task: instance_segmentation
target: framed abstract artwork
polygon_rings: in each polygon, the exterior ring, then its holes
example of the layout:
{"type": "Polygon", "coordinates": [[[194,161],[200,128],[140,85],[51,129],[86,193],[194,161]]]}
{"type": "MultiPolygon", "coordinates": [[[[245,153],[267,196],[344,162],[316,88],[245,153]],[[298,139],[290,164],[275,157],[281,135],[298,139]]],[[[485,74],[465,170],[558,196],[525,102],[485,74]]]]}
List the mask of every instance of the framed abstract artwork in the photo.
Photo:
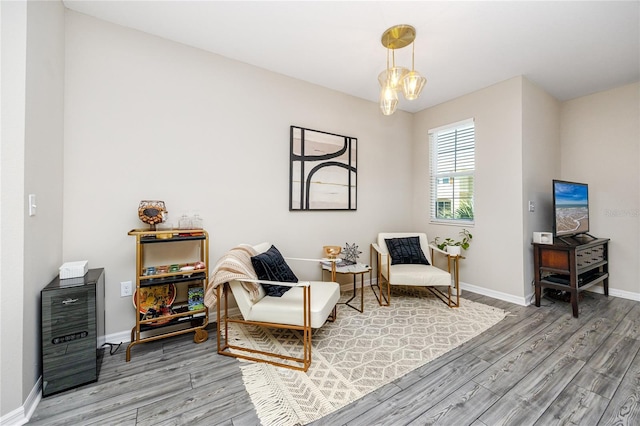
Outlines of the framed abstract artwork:
{"type": "Polygon", "coordinates": [[[293,126],[290,126],[290,188],[289,211],[320,210],[357,210],[357,138],[293,126]]]}

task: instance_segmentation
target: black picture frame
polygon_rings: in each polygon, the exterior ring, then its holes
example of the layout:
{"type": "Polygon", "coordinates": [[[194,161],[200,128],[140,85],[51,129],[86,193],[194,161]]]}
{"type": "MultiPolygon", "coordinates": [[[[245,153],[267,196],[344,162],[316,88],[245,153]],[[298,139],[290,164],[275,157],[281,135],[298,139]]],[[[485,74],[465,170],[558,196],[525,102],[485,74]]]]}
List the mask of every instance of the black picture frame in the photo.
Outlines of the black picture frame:
{"type": "Polygon", "coordinates": [[[295,126],[290,126],[290,158],[289,211],[330,210],[338,210],[353,211],[357,210],[357,138],[295,126]]]}

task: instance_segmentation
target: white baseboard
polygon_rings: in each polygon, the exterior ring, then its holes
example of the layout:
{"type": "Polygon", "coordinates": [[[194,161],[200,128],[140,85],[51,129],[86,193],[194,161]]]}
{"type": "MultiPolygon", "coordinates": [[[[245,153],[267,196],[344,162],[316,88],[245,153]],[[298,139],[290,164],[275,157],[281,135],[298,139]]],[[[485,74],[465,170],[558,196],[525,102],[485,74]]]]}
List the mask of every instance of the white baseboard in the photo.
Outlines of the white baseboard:
{"type": "Polygon", "coordinates": [[[121,343],[130,342],[131,331],[130,330],[127,330],[123,331],[110,334],[104,336],[104,343],[118,344],[121,343]]]}
{"type": "Polygon", "coordinates": [[[460,282],[460,288],[463,290],[467,290],[479,294],[512,303],[524,306],[526,306],[530,303],[526,302],[531,298],[524,297],[520,297],[505,293],[485,288],[462,282],[460,282]]]}
{"type": "MultiPolygon", "coordinates": [[[[640,293],[631,292],[617,289],[613,289],[609,285],[609,295],[611,296],[618,297],[635,301],[640,301],[640,293]]],[[[602,286],[598,285],[591,288],[586,291],[589,291],[600,294],[604,294],[604,290],[602,286]]]]}
{"type": "Polygon", "coordinates": [[[29,418],[25,417],[24,405],[8,413],[0,418],[0,424],[3,425],[13,426],[22,425],[28,422],[29,418]]]}
{"type": "Polygon", "coordinates": [[[41,389],[42,377],[40,376],[28,396],[26,400],[22,406],[5,415],[0,418],[0,425],[17,426],[26,424],[30,419],[38,405],[42,397],[41,389]]]}
{"type": "MultiPolygon", "coordinates": [[[[490,297],[524,306],[527,306],[534,303],[534,292],[529,293],[523,298],[500,292],[498,292],[484,288],[461,282],[460,285],[461,289],[466,289],[470,291],[490,297]]],[[[609,295],[612,296],[636,301],[640,301],[640,293],[631,292],[609,288],[609,295]]],[[[604,294],[604,290],[601,285],[597,285],[585,291],[593,292],[600,294],[604,294]]]]}

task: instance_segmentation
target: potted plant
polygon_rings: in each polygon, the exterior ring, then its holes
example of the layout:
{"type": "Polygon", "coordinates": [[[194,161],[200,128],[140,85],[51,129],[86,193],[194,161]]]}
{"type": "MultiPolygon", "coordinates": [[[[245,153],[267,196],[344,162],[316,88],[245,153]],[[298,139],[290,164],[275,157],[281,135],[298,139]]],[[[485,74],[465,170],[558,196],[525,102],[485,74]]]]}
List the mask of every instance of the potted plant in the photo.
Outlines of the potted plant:
{"type": "Polygon", "coordinates": [[[464,229],[458,233],[461,237],[461,239],[457,241],[451,238],[446,238],[441,242],[439,241],[440,237],[436,237],[433,242],[440,250],[446,250],[449,254],[454,255],[460,255],[462,249],[467,250],[473,237],[468,230],[464,229]]]}

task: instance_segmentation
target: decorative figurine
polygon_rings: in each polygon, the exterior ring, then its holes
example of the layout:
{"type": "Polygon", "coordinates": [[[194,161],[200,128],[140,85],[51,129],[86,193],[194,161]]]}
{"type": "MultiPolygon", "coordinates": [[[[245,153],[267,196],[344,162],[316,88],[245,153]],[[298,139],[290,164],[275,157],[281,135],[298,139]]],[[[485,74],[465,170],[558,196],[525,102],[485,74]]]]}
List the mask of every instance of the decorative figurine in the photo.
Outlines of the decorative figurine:
{"type": "Polygon", "coordinates": [[[166,219],[167,212],[164,201],[152,200],[144,200],[140,202],[138,210],[138,216],[142,222],[150,225],[150,230],[155,230],[157,224],[164,222],[166,219]]]}
{"type": "Polygon", "coordinates": [[[362,254],[362,252],[358,250],[358,247],[354,242],[351,246],[349,243],[345,243],[345,247],[342,250],[343,256],[343,260],[342,265],[351,265],[356,264],[358,260],[359,254],[362,254]]]}

